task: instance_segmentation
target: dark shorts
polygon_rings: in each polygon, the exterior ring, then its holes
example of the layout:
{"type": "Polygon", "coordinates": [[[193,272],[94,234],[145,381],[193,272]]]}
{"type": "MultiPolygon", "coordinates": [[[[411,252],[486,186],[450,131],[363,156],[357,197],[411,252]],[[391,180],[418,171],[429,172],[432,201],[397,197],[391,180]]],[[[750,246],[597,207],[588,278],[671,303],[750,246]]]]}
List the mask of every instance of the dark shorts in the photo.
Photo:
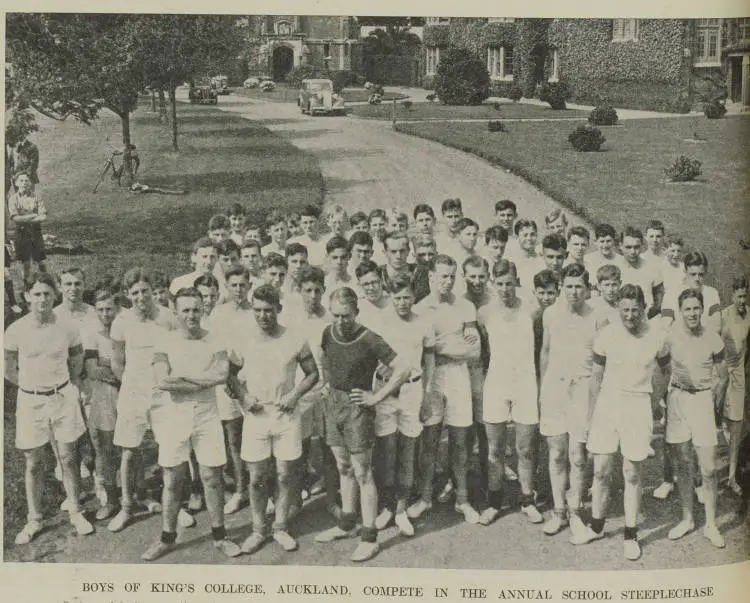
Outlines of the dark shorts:
{"type": "Polygon", "coordinates": [[[37,224],[21,225],[16,225],[15,250],[17,260],[23,262],[31,260],[37,262],[45,261],[46,256],[42,234],[41,225],[37,224]]]}
{"type": "Polygon", "coordinates": [[[375,440],[375,407],[361,407],[354,404],[350,401],[348,392],[332,389],[330,395],[326,398],[324,416],[326,441],[329,446],[344,448],[350,453],[358,453],[366,451],[373,447],[375,440]]]}

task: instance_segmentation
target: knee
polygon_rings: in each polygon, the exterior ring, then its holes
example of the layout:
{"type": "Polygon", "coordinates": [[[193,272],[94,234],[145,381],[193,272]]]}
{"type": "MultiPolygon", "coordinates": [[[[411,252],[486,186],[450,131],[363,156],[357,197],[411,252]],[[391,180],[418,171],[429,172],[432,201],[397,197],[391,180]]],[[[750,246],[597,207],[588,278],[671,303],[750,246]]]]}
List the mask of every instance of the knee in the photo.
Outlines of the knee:
{"type": "Polygon", "coordinates": [[[350,478],[354,477],[353,468],[351,464],[348,460],[338,460],[337,463],[337,468],[340,475],[345,478],[349,477],[350,478]]]}
{"type": "Polygon", "coordinates": [[[628,464],[623,466],[623,477],[626,484],[632,485],[636,485],[639,483],[640,479],[639,471],[633,466],[628,464]]]}
{"type": "Polygon", "coordinates": [[[608,466],[595,466],[594,471],[594,478],[596,481],[603,482],[608,481],[610,476],[610,470],[608,466]]]}
{"type": "MultiPolygon", "coordinates": [[[[292,473],[293,469],[287,468],[279,468],[277,472],[277,481],[280,487],[288,487],[292,485],[293,481],[293,477],[292,473]]],[[[299,465],[295,465],[296,468],[299,465]]]]}
{"type": "Polygon", "coordinates": [[[59,459],[61,464],[68,465],[75,464],[76,456],[75,448],[72,446],[59,446],[59,459]]]}
{"type": "Polygon", "coordinates": [[[516,444],[516,450],[519,458],[526,459],[531,459],[534,453],[534,449],[531,440],[529,440],[518,438],[516,444]]]}
{"type": "Polygon", "coordinates": [[[266,472],[256,471],[251,471],[250,475],[249,484],[250,488],[256,491],[261,491],[265,489],[268,476],[266,472]]]}
{"type": "Polygon", "coordinates": [[[505,452],[505,445],[499,445],[496,441],[488,444],[488,461],[492,464],[499,464],[504,462],[505,452]]]}
{"type": "Polygon", "coordinates": [[[26,458],[26,468],[27,472],[36,475],[40,475],[43,470],[44,465],[41,458],[39,454],[29,454],[26,458]]]}
{"type": "Polygon", "coordinates": [[[549,458],[551,463],[557,466],[562,465],[566,462],[566,455],[564,449],[561,447],[554,447],[550,446],[549,451],[549,458]]]}
{"type": "Polygon", "coordinates": [[[701,474],[704,481],[711,480],[715,479],[716,473],[716,469],[715,464],[712,464],[708,466],[701,465],[701,474]]]}
{"type": "Polygon", "coordinates": [[[576,449],[571,451],[569,457],[570,464],[577,469],[582,470],[586,467],[586,459],[585,455],[581,450],[576,449]]]}
{"type": "Polygon", "coordinates": [[[353,467],[353,471],[354,475],[359,485],[367,484],[373,480],[372,472],[372,468],[369,464],[367,465],[353,467]]]}
{"type": "Polygon", "coordinates": [[[218,489],[221,484],[221,468],[206,468],[202,467],[200,470],[200,476],[204,486],[207,489],[218,489]]]}

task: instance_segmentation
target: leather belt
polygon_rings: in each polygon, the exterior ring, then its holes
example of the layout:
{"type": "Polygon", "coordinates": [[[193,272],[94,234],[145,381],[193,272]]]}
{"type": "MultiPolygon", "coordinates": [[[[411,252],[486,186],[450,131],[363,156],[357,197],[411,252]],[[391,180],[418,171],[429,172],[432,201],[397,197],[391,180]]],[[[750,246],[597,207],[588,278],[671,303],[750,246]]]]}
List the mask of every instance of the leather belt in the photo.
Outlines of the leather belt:
{"type": "Polygon", "coordinates": [[[708,391],[712,388],[700,388],[700,389],[688,387],[673,383],[672,387],[691,394],[695,394],[706,391],[708,391]]]}
{"type": "Polygon", "coordinates": [[[22,388],[18,387],[22,392],[33,395],[50,396],[56,394],[69,384],[71,381],[67,380],[59,386],[50,389],[42,390],[29,390],[22,388]]]}

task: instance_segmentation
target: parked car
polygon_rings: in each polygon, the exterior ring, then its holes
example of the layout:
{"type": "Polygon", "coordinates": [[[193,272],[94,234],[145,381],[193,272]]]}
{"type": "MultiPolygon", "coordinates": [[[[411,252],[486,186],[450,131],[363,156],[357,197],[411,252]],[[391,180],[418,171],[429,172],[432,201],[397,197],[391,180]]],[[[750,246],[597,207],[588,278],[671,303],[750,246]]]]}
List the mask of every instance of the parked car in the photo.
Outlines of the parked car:
{"type": "Polygon", "coordinates": [[[192,104],[211,104],[215,105],[218,104],[218,94],[216,89],[209,85],[197,85],[189,88],[189,102],[192,104]]]}
{"type": "Polygon", "coordinates": [[[218,75],[211,78],[211,84],[215,86],[218,94],[223,95],[229,94],[230,92],[228,84],[228,77],[224,75],[218,75]]]}
{"type": "Polygon", "coordinates": [[[335,113],[344,114],[346,109],[344,100],[342,96],[334,92],[333,87],[333,81],[326,79],[307,79],[302,81],[298,99],[298,105],[302,113],[306,113],[313,115],[316,113],[335,113]]]}
{"type": "Polygon", "coordinates": [[[250,89],[258,87],[261,81],[261,79],[257,77],[248,77],[243,83],[243,88],[247,88],[250,89]]]}
{"type": "Polygon", "coordinates": [[[261,81],[259,85],[259,89],[263,92],[269,92],[274,90],[275,88],[275,83],[271,80],[263,80],[265,81],[261,81]]]}

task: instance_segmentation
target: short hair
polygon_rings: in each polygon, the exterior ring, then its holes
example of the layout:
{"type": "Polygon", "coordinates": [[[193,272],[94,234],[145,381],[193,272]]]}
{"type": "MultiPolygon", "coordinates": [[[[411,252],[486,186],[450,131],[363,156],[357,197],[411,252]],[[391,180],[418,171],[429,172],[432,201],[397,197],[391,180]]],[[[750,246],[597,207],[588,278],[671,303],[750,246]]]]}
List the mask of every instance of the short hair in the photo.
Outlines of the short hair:
{"type": "Polygon", "coordinates": [[[285,257],[275,252],[269,252],[264,258],[263,269],[283,267],[285,270],[288,269],[288,263],[285,257]]]}
{"type": "Polygon", "coordinates": [[[704,299],[703,295],[701,291],[695,288],[689,288],[684,290],[679,294],[678,299],[678,308],[682,308],[682,306],[685,300],[690,298],[694,298],[698,300],[702,308],[704,307],[704,299]]]}
{"type": "Polygon", "coordinates": [[[590,287],[590,278],[588,270],[582,264],[573,262],[567,265],[561,270],[560,281],[564,282],[565,278],[582,278],[586,287],[590,287]]]}
{"type": "Polygon", "coordinates": [[[441,205],[441,212],[443,215],[449,211],[456,211],[463,212],[461,198],[450,198],[444,200],[441,205]]]}
{"type": "Polygon", "coordinates": [[[170,283],[170,279],[163,272],[154,271],[152,274],[152,285],[154,289],[161,288],[169,288],[170,283]]]}
{"type": "Polygon", "coordinates": [[[613,264],[606,264],[599,267],[596,274],[597,282],[600,282],[608,280],[614,280],[621,281],[622,277],[621,271],[619,267],[613,264]]]}
{"type": "Polygon", "coordinates": [[[211,274],[205,274],[197,277],[192,285],[196,288],[203,286],[204,287],[219,289],[219,283],[215,276],[211,274]]]}
{"type": "Polygon", "coordinates": [[[382,278],[378,269],[378,266],[375,262],[367,260],[359,264],[355,270],[355,275],[358,280],[367,274],[372,272],[376,273],[382,281],[382,278]]]}
{"type": "Polygon", "coordinates": [[[62,275],[66,274],[79,275],[85,281],[85,274],[83,269],[77,266],[68,266],[68,267],[61,269],[58,275],[58,281],[62,281],[61,280],[62,275]]]}
{"type": "Polygon", "coordinates": [[[450,256],[446,254],[437,254],[431,261],[429,266],[430,272],[435,272],[438,265],[442,265],[456,268],[457,264],[455,260],[450,256]]]}
{"type": "Polygon", "coordinates": [[[320,209],[316,205],[312,204],[307,204],[301,209],[300,214],[301,217],[313,217],[317,219],[320,217],[320,209]]]}
{"type": "Polygon", "coordinates": [[[423,234],[418,236],[413,239],[413,245],[415,249],[419,247],[432,247],[436,249],[436,241],[434,237],[428,234],[423,234]]]}
{"type": "Polygon", "coordinates": [[[244,278],[249,281],[250,277],[249,270],[244,266],[239,265],[233,266],[227,270],[224,276],[227,282],[231,277],[236,276],[240,276],[244,278]]]}
{"type": "Polygon", "coordinates": [[[479,225],[472,219],[467,217],[463,217],[459,222],[457,228],[459,232],[469,227],[475,228],[479,231],[479,225]]]}
{"type": "Polygon", "coordinates": [[[703,252],[699,251],[691,251],[685,255],[683,262],[684,266],[686,270],[691,266],[702,266],[708,269],[708,258],[703,252]]]}
{"type": "Polygon", "coordinates": [[[532,228],[534,232],[538,231],[537,225],[535,221],[530,219],[524,218],[517,220],[514,226],[514,232],[517,236],[521,230],[528,228],[532,228]]]}
{"type": "Polygon", "coordinates": [[[435,219],[435,214],[433,209],[430,205],[422,203],[416,205],[413,211],[413,218],[416,219],[418,215],[425,213],[429,215],[433,219],[435,219]]]}
{"type": "Polygon", "coordinates": [[[272,210],[267,216],[265,222],[267,227],[269,227],[282,223],[285,225],[287,224],[287,218],[283,213],[278,210],[272,210]]]}
{"type": "Polygon", "coordinates": [[[558,220],[562,220],[563,223],[567,225],[568,222],[567,217],[563,210],[559,208],[555,208],[548,213],[545,217],[545,225],[548,225],[558,220]]]}
{"type": "Polygon", "coordinates": [[[286,219],[287,225],[291,225],[298,226],[301,218],[301,215],[297,212],[292,212],[286,215],[286,219]]]}
{"type": "Polygon", "coordinates": [[[397,208],[393,208],[390,212],[390,215],[392,219],[399,223],[404,223],[408,225],[409,221],[408,215],[402,211],[397,208]]]}
{"type": "Polygon", "coordinates": [[[240,253],[240,248],[234,240],[230,239],[226,239],[214,244],[218,255],[223,256],[227,256],[236,253],[238,256],[240,253]]]}
{"type": "Polygon", "coordinates": [[[602,223],[595,226],[594,231],[594,235],[595,239],[610,237],[616,240],[617,238],[617,234],[615,228],[609,224],[605,223],[602,223]]]}
{"type": "Polygon", "coordinates": [[[646,231],[651,230],[657,230],[663,233],[665,232],[665,227],[663,223],[659,220],[653,219],[648,222],[645,229],[646,231]]]}
{"type": "Polygon", "coordinates": [[[572,236],[577,236],[584,239],[586,242],[590,242],[590,235],[589,230],[582,226],[573,226],[568,232],[567,238],[569,242],[572,236]]]}
{"type": "Polygon", "coordinates": [[[350,216],[349,221],[350,225],[354,226],[352,225],[363,223],[369,223],[368,215],[361,211],[358,211],[350,216]]]}
{"type": "Polygon", "coordinates": [[[303,254],[307,259],[308,255],[308,250],[306,246],[302,244],[297,242],[293,242],[286,245],[285,250],[285,256],[288,258],[294,255],[303,254]]]}
{"type": "Polygon", "coordinates": [[[151,288],[153,285],[153,279],[151,273],[141,267],[130,268],[123,276],[122,281],[123,288],[125,292],[129,291],[137,282],[146,282],[151,288]]]}
{"type": "Polygon", "coordinates": [[[674,233],[670,233],[670,234],[666,236],[665,243],[667,247],[673,245],[677,245],[684,248],[684,239],[679,235],[674,233]]]}
{"type": "Polygon", "coordinates": [[[512,201],[508,199],[504,199],[496,202],[494,206],[495,213],[497,213],[510,209],[517,215],[517,208],[516,204],[512,201]]]}
{"type": "Polygon", "coordinates": [[[462,269],[465,274],[467,267],[480,268],[484,269],[489,274],[489,265],[486,259],[480,256],[472,255],[465,259],[462,265],[462,269]]]}
{"type": "Polygon", "coordinates": [[[411,280],[405,276],[399,275],[389,281],[387,285],[386,289],[389,294],[395,294],[405,289],[409,289],[413,293],[414,286],[411,280]]]}
{"type": "Polygon", "coordinates": [[[229,220],[227,216],[223,214],[216,214],[209,219],[208,226],[208,231],[220,229],[229,229],[230,225],[229,220]]]}
{"type": "Polygon", "coordinates": [[[54,278],[52,274],[45,272],[39,271],[35,271],[31,276],[26,290],[29,291],[34,285],[38,283],[49,286],[53,291],[57,292],[58,288],[54,278]]]}
{"type": "Polygon", "coordinates": [[[99,302],[111,299],[119,306],[119,302],[116,291],[112,288],[107,285],[95,288],[94,293],[93,291],[92,301],[94,305],[99,302]]]}
{"type": "Polygon", "coordinates": [[[498,225],[494,225],[486,229],[484,238],[487,245],[492,241],[497,241],[501,243],[508,243],[508,233],[506,229],[498,225]]]}
{"type": "Polygon", "coordinates": [[[349,250],[349,244],[346,238],[340,235],[335,235],[329,239],[326,245],[326,254],[328,255],[334,251],[334,250],[343,248],[344,249],[349,250]]]}
{"type": "Polygon", "coordinates": [[[386,213],[384,209],[380,208],[375,208],[377,209],[373,209],[369,214],[368,219],[371,222],[373,218],[377,217],[386,220],[386,213]]]}
{"type": "Polygon", "coordinates": [[[354,290],[347,286],[341,287],[333,291],[329,299],[331,302],[335,301],[353,309],[358,310],[358,297],[354,290]]]}
{"type": "Polygon", "coordinates": [[[200,249],[208,248],[212,248],[216,249],[214,242],[208,237],[204,236],[199,239],[193,243],[192,249],[192,253],[195,254],[200,249]]]}
{"type": "Polygon", "coordinates": [[[639,304],[644,310],[646,306],[644,292],[640,286],[628,283],[621,287],[618,293],[619,300],[627,299],[632,300],[639,304]]]}
{"type": "Polygon", "coordinates": [[[325,286],[325,273],[321,268],[307,264],[301,268],[298,278],[298,284],[301,285],[307,282],[313,282],[323,287],[325,286]]]}
{"type": "Polygon", "coordinates": [[[516,280],[518,279],[517,270],[515,263],[507,259],[503,258],[496,262],[493,266],[492,270],[492,274],[493,278],[500,278],[509,274],[516,280]]]}
{"type": "Polygon", "coordinates": [[[731,288],[733,292],[738,291],[747,291],[749,286],[748,278],[744,276],[741,276],[733,278],[731,288]]]}
{"type": "Polygon", "coordinates": [[[542,249],[550,249],[556,251],[567,251],[567,242],[566,238],[562,235],[557,233],[552,233],[544,236],[542,240],[542,249]]]}
{"type": "Polygon", "coordinates": [[[626,237],[636,238],[643,242],[644,238],[643,234],[641,230],[635,227],[630,226],[626,226],[622,232],[620,239],[622,243],[626,237]]]}
{"type": "Polygon", "coordinates": [[[334,204],[327,208],[325,214],[325,218],[327,222],[333,217],[341,217],[346,220],[348,217],[348,213],[342,205],[338,204],[334,204]]]}
{"type": "Polygon", "coordinates": [[[229,217],[236,216],[246,216],[246,211],[243,205],[239,203],[234,203],[230,208],[227,214],[229,217]]]}
{"type": "Polygon", "coordinates": [[[372,237],[369,232],[361,231],[355,231],[350,237],[348,243],[348,248],[350,252],[355,245],[374,246],[374,242],[372,237]]]}
{"type": "Polygon", "coordinates": [[[195,287],[182,287],[176,291],[173,297],[173,303],[176,307],[178,299],[183,298],[196,298],[203,302],[203,297],[199,290],[195,287]]]}
{"type": "Polygon", "coordinates": [[[277,308],[281,305],[279,292],[271,285],[267,284],[263,284],[254,288],[252,294],[252,299],[267,303],[272,306],[277,308]]]}
{"type": "Polygon", "coordinates": [[[543,269],[535,274],[532,280],[534,289],[546,289],[551,286],[553,286],[559,290],[560,286],[560,279],[554,272],[548,269],[543,269]]]}
{"type": "Polygon", "coordinates": [[[260,253],[261,249],[261,243],[255,239],[248,239],[244,241],[240,249],[240,251],[246,248],[256,248],[260,253]]]}
{"type": "Polygon", "coordinates": [[[383,245],[387,250],[387,244],[389,240],[406,240],[408,244],[409,240],[408,235],[404,232],[397,230],[393,230],[386,232],[386,233],[383,239],[383,245]]]}

